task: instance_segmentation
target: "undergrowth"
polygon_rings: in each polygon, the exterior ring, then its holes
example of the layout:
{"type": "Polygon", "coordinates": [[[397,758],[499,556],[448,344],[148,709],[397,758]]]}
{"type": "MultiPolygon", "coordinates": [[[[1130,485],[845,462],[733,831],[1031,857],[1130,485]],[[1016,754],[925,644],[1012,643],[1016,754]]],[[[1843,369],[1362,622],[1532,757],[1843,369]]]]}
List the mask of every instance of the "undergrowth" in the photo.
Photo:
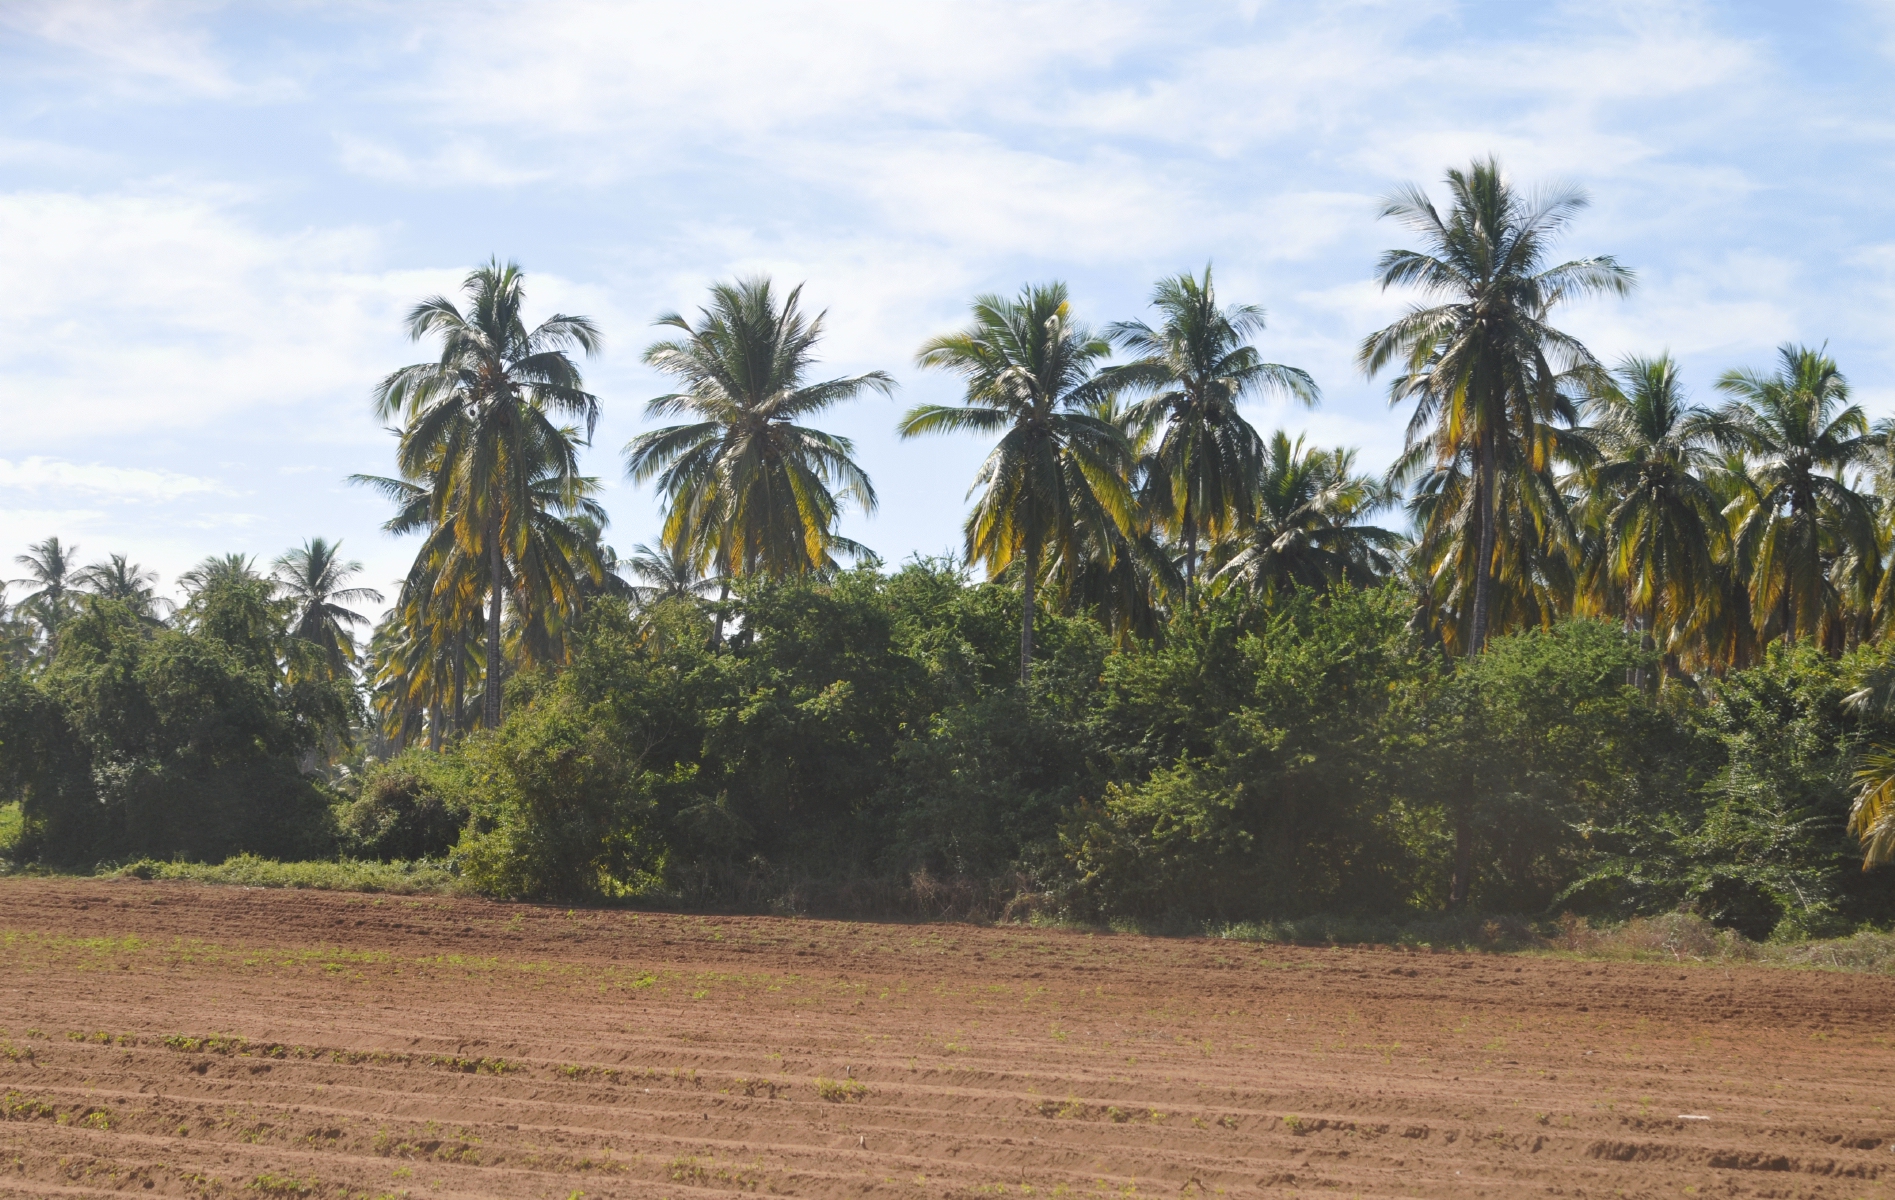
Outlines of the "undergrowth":
{"type": "Polygon", "coordinates": [[[1864,930],[1849,937],[1800,941],[1754,941],[1692,913],[1671,913],[1649,918],[1638,917],[1619,923],[1594,925],[1585,918],[1567,914],[1552,922],[1536,923],[1518,917],[1450,916],[1406,919],[1325,916],[1205,927],[1207,936],[1250,942],[1307,945],[1368,945],[1432,951],[1473,951],[1495,953],[1541,953],[1589,959],[1720,963],[1749,962],[1895,974],[1895,932],[1864,930]]]}
{"type": "Polygon", "coordinates": [[[181,881],[242,886],[402,894],[437,894],[455,891],[458,876],[444,863],[426,861],[389,863],[354,860],[282,862],[250,855],[238,855],[218,864],[166,862],[146,858],[123,866],[101,869],[98,875],[108,878],[181,881]]]}
{"type": "MultiPolygon", "coordinates": [[[[1265,944],[1386,947],[1435,952],[1536,953],[1634,961],[1748,962],[1895,975],[1895,931],[1862,930],[1848,937],[1758,942],[1687,911],[1599,924],[1568,914],[1553,920],[1486,914],[1375,916],[1327,914],[1259,921],[1200,924],[1122,920],[1103,925],[1061,919],[1047,897],[1022,890],[1005,904],[948,905],[914,914],[906,904],[891,905],[893,911],[854,914],[857,920],[942,921],[1156,937],[1197,936],[1265,944]]],[[[195,882],[207,884],[400,894],[452,894],[465,889],[451,864],[436,861],[388,862],[353,860],[283,862],[242,854],[218,864],[142,860],[121,866],[101,866],[91,877],[195,882]]],[[[21,874],[55,874],[31,867],[21,874]]]]}

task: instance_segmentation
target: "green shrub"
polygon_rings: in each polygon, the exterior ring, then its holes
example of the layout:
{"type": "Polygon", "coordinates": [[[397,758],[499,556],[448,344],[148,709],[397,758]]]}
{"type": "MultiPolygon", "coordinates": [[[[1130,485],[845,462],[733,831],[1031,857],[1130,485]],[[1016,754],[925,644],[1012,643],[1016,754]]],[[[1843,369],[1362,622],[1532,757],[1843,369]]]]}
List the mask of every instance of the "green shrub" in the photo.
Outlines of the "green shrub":
{"type": "Polygon", "coordinates": [[[628,894],[644,888],[659,864],[652,841],[650,785],[611,734],[608,722],[557,687],[512,714],[499,730],[470,737],[462,746],[472,790],[472,819],[454,854],[469,888],[491,896],[575,899],[628,894]]]}
{"type": "Polygon", "coordinates": [[[338,821],[347,851],[354,856],[386,862],[444,858],[454,846],[469,815],[468,796],[455,759],[415,748],[388,762],[376,764],[363,773],[356,800],[339,809],[338,821]]]}

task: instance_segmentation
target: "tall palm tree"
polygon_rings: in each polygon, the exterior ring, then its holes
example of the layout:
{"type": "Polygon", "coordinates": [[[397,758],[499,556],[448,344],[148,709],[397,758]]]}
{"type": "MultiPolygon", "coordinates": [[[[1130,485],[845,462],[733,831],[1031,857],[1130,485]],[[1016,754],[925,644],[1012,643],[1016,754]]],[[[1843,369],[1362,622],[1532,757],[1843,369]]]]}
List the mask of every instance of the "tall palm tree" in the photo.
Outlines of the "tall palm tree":
{"type": "Polygon", "coordinates": [[[27,569],[27,577],[8,581],[34,589],[19,602],[18,608],[28,613],[41,628],[46,642],[46,651],[49,656],[57,651],[59,629],[72,609],[72,595],[78,588],[76,558],[78,547],[62,544],[57,536],[29,545],[29,553],[17,556],[15,562],[27,569]]]}
{"type": "Polygon", "coordinates": [[[600,402],[584,389],[582,375],[568,350],[596,353],[601,337],[589,318],[557,314],[529,330],[523,319],[524,277],[517,266],[494,261],[472,272],[463,283],[468,311],[439,295],[419,303],[408,316],[408,332],[414,341],[437,335],[442,340],[439,360],[411,365],[390,374],[376,389],[375,404],[381,418],[405,417],[398,460],[406,477],[430,476],[431,521],[440,527],[449,517],[463,553],[485,561],[487,601],[484,716],[489,727],[498,726],[501,714],[500,668],[502,611],[510,564],[517,570],[530,554],[537,500],[549,468],[561,499],[578,500],[578,449],[596,426],[600,402]],[[586,433],[555,423],[555,414],[579,418],[586,433]]]}
{"type": "Polygon", "coordinates": [[[1248,340],[1265,329],[1265,310],[1252,304],[1219,309],[1209,264],[1201,280],[1188,273],[1160,281],[1151,299],[1161,318],[1156,329],[1142,321],[1118,322],[1107,328],[1111,341],[1137,358],[1101,372],[1111,387],[1147,394],[1132,411],[1135,419],[1163,429],[1154,453],[1160,470],[1169,483],[1165,516],[1173,532],[1184,543],[1184,572],[1187,595],[1195,580],[1199,537],[1217,538],[1256,508],[1255,485],[1265,456],[1260,436],[1239,411],[1241,401],[1274,391],[1314,408],[1321,391],[1304,370],[1265,361],[1248,340]]]}
{"type": "Polygon", "coordinates": [[[75,574],[74,579],[87,591],[96,596],[125,604],[136,615],[148,622],[157,623],[167,602],[156,595],[155,586],[159,579],[158,573],[131,562],[125,555],[111,554],[106,559],[89,565],[75,574]]]}
{"type": "Polygon", "coordinates": [[[1733,398],[1717,411],[1712,431],[1728,447],[1746,455],[1755,501],[1744,505],[1736,529],[1736,557],[1747,574],[1753,614],[1764,641],[1779,634],[1789,641],[1820,635],[1823,618],[1837,609],[1839,589],[1830,569],[1838,558],[1880,566],[1872,504],[1841,478],[1844,471],[1865,463],[1873,449],[1862,408],[1849,402],[1849,386],[1834,361],[1819,349],[1784,344],[1774,374],[1737,369],[1722,375],[1715,386],[1733,398]]]}
{"type": "Polygon", "coordinates": [[[1213,548],[1212,560],[1221,564],[1217,578],[1242,584],[1261,596],[1272,597],[1297,586],[1319,592],[1343,583],[1370,584],[1395,570],[1404,539],[1394,532],[1364,523],[1365,519],[1391,502],[1391,494],[1380,482],[1356,472],[1354,450],[1306,448],[1300,436],[1293,443],[1281,429],[1272,436],[1254,488],[1254,508],[1245,521],[1213,548]]]}
{"type": "Polygon", "coordinates": [[[1020,560],[1022,587],[1021,682],[1030,681],[1036,587],[1046,552],[1078,558],[1084,542],[1104,543],[1132,524],[1131,497],[1126,481],[1133,463],[1124,433],[1095,410],[1106,389],[1097,378],[1097,366],[1110,352],[1110,344],[1075,319],[1064,283],[1024,287],[1016,300],[990,294],[976,297],[970,327],[926,342],[916,358],[920,366],[953,371],[965,380],[964,406],[922,404],[908,411],[897,428],[903,437],[952,432],[998,434],[1000,439],[979,470],[970,492],[979,496],[965,526],[967,559],[983,561],[992,577],[1020,560]]]}
{"type": "Polygon", "coordinates": [[[1396,218],[1420,236],[1427,251],[1390,250],[1377,263],[1381,288],[1412,285],[1440,303],[1413,306],[1400,319],[1363,340],[1357,362],[1371,376],[1398,359],[1406,368],[1391,386],[1391,403],[1417,401],[1407,432],[1410,450],[1430,445],[1438,468],[1465,454],[1472,484],[1462,534],[1475,542],[1468,651],[1476,652],[1486,643],[1496,572],[1502,468],[1511,462],[1521,469],[1545,471],[1553,442],[1539,433],[1540,426],[1573,423],[1577,412],[1561,381],[1599,369],[1585,346],[1549,323],[1553,309],[1574,294],[1627,294],[1634,280],[1630,272],[1606,255],[1545,266],[1552,238],[1589,202],[1581,190],[1561,187],[1523,196],[1504,178],[1492,157],[1446,174],[1454,205],[1444,216],[1418,186],[1407,185],[1384,202],[1380,215],[1396,218]]]}
{"type": "Polygon", "coordinates": [[[1703,477],[1716,463],[1708,414],[1687,402],[1674,360],[1663,354],[1656,358],[1626,357],[1588,401],[1589,433],[1602,458],[1589,470],[1590,504],[1600,533],[1593,569],[1623,604],[1627,628],[1641,627],[1653,648],[1667,651],[1673,639],[1659,636],[1661,618],[1677,629],[1687,623],[1717,588],[1714,550],[1728,540],[1717,497],[1703,477]]]}
{"type": "Polygon", "coordinates": [[[808,317],[800,310],[800,285],[779,300],[767,276],[716,284],[696,324],[673,312],[655,323],[680,330],[684,336],[655,343],[645,351],[644,362],[678,381],[680,390],[654,398],[646,407],[649,417],[687,415],[693,420],[644,433],[625,446],[627,471],[635,482],[656,478],[665,508],[664,543],[723,577],[759,573],[778,578],[829,569],[836,551],[857,555],[861,549],[833,529],[845,498],[873,513],[877,500],[872,483],[854,459],[851,440],[799,423],[810,416],[867,392],[892,393],[895,381],[883,371],[809,382],[825,314],[808,317]]]}
{"type": "Polygon", "coordinates": [[[362,571],[362,563],[339,558],[341,543],[315,537],[275,559],[272,571],[283,596],[294,604],[290,636],[314,645],[320,652],[332,679],[345,677],[358,655],[353,627],[369,623],[367,618],[349,608],[350,603],[382,603],[383,594],[373,588],[345,586],[350,578],[362,571]]]}

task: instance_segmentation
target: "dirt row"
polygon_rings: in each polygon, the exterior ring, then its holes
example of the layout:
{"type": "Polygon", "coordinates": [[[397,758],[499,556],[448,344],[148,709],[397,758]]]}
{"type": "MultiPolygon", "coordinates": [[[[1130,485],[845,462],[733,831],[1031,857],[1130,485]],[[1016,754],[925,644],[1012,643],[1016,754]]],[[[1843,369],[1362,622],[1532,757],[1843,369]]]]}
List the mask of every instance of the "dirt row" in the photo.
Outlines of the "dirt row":
{"type": "Polygon", "coordinates": [[[1827,972],[1268,946],[1033,930],[674,915],[142,883],[0,880],[0,1192],[25,1195],[378,1196],[940,1195],[1887,1196],[1895,1159],[1895,987],[1888,978],[1827,972]]]}

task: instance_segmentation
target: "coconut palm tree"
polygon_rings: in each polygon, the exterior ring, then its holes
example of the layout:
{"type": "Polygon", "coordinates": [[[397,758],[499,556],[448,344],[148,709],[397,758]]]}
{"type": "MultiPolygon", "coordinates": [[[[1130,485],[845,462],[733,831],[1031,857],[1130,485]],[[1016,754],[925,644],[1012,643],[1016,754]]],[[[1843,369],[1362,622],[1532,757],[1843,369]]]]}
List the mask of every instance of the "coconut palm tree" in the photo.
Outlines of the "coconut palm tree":
{"type": "Polygon", "coordinates": [[[87,566],[74,575],[75,581],[90,594],[125,604],[137,616],[149,623],[159,623],[166,601],[156,595],[155,586],[159,579],[158,573],[131,562],[125,555],[113,554],[105,559],[87,566]]]}
{"type": "Polygon", "coordinates": [[[1176,562],[1175,545],[1167,541],[1158,512],[1170,510],[1171,480],[1154,452],[1158,434],[1151,424],[1108,394],[1093,403],[1092,413],[1118,430],[1125,440],[1133,467],[1127,482],[1132,498],[1127,523],[1108,522],[1083,526],[1079,537],[1052,544],[1040,574],[1040,585],[1053,589],[1063,612],[1089,612],[1120,641],[1159,635],[1171,600],[1184,594],[1184,578],[1176,562]]]}
{"type": "Polygon", "coordinates": [[[1591,570],[1622,605],[1627,629],[1642,628],[1651,648],[1669,650],[1676,638],[1659,636],[1661,620],[1676,630],[1687,624],[1704,603],[1711,602],[1717,585],[1715,550],[1726,543],[1728,533],[1716,494],[1703,478],[1717,463],[1708,413],[1687,403],[1675,361],[1665,354],[1655,358],[1627,357],[1588,401],[1588,433],[1601,458],[1587,473],[1592,514],[1599,534],[1591,570]]]}
{"type": "Polygon", "coordinates": [[[1264,361],[1249,340],[1265,328],[1265,311],[1254,304],[1219,308],[1209,264],[1201,280],[1188,273],[1160,281],[1151,299],[1161,318],[1156,329],[1142,321],[1118,322],[1107,328],[1110,339],[1136,359],[1101,372],[1108,386],[1146,396],[1132,411],[1134,419],[1163,430],[1153,454],[1167,483],[1164,513],[1173,536],[1183,542],[1185,590],[1189,595],[1195,579],[1199,539],[1220,537],[1257,508],[1255,486],[1265,456],[1260,436],[1239,411],[1240,402],[1274,392],[1314,407],[1321,394],[1311,377],[1301,369],[1264,361]]]}
{"type": "Polygon", "coordinates": [[[1420,236],[1427,250],[1388,250],[1376,272],[1382,289],[1411,285],[1439,303],[1416,305],[1393,323],[1363,340],[1357,362],[1370,377],[1397,360],[1406,368],[1390,387],[1391,404],[1416,401],[1407,432],[1410,451],[1429,447],[1436,469],[1448,469],[1457,457],[1465,456],[1471,488],[1456,535],[1473,540],[1468,652],[1477,652],[1487,640],[1497,569],[1503,468],[1549,471],[1555,443],[1541,427],[1573,424],[1578,413],[1563,383],[1599,371],[1583,344],[1549,324],[1553,310],[1571,295],[1628,293],[1634,277],[1609,256],[1545,265],[1552,238],[1588,203],[1583,191],[1563,187],[1523,196],[1505,178],[1492,158],[1447,173],[1453,206],[1444,216],[1420,188],[1409,184],[1385,201],[1380,215],[1396,218],[1420,236]]]}
{"type": "Polygon", "coordinates": [[[17,608],[27,613],[41,627],[48,656],[56,653],[59,629],[71,611],[73,593],[78,590],[76,558],[78,547],[63,545],[58,537],[51,537],[29,546],[29,553],[17,556],[15,562],[27,569],[27,577],[8,581],[34,589],[18,603],[17,608]]]}
{"type": "Polygon", "coordinates": [[[1218,578],[1243,585],[1262,597],[1272,597],[1296,587],[1320,592],[1342,583],[1369,584],[1395,571],[1405,539],[1391,531],[1364,523],[1366,518],[1392,503],[1393,496],[1379,481],[1356,472],[1354,450],[1306,448],[1300,436],[1293,442],[1281,429],[1272,436],[1253,490],[1255,508],[1213,551],[1213,561],[1220,563],[1218,578]]]}
{"type": "Polygon", "coordinates": [[[1879,567],[1880,556],[1872,503],[1842,479],[1843,472],[1866,463],[1874,448],[1862,408],[1849,402],[1849,385],[1835,362],[1821,350],[1787,344],[1780,347],[1778,369],[1770,374],[1736,369],[1721,376],[1716,387],[1733,398],[1716,412],[1711,431],[1727,447],[1745,455],[1756,495],[1737,515],[1736,558],[1747,577],[1752,611],[1763,640],[1821,636],[1823,620],[1837,611],[1846,581],[1835,580],[1830,569],[1839,558],[1879,567]]]}
{"type": "MultiPolygon", "coordinates": [[[[427,478],[433,525],[452,528],[463,553],[485,562],[487,603],[485,670],[491,675],[500,669],[502,610],[510,570],[519,575],[532,551],[537,496],[543,496],[548,471],[561,502],[579,500],[578,449],[596,426],[600,403],[584,389],[582,375],[568,351],[597,352],[601,337],[589,318],[557,314],[529,330],[523,319],[524,277],[517,266],[494,261],[470,274],[463,284],[468,311],[439,296],[421,302],[408,315],[408,332],[414,341],[438,335],[442,342],[439,360],[404,367],[384,379],[374,395],[378,416],[405,418],[398,460],[406,479],[427,478]],[[579,419],[585,431],[555,423],[555,414],[579,419]]],[[[484,718],[490,727],[499,725],[502,698],[496,677],[484,689],[484,718]]]]}
{"type": "Polygon", "coordinates": [[[850,440],[801,424],[808,417],[867,392],[892,393],[895,381],[880,370],[813,383],[809,379],[825,315],[806,316],[800,308],[800,285],[779,300],[767,276],[716,284],[696,324],[673,312],[655,323],[682,331],[683,336],[655,343],[645,351],[644,362],[678,381],[680,390],[654,398],[646,407],[649,417],[687,415],[693,420],[644,433],[625,446],[627,473],[637,482],[656,479],[665,509],[664,545],[723,576],[760,573],[777,578],[831,569],[836,551],[856,556],[861,548],[834,531],[845,498],[873,513],[877,500],[871,481],[854,459],[850,440]]]}
{"type": "Polygon", "coordinates": [[[340,545],[317,536],[276,558],[272,572],[282,595],[294,605],[290,635],[317,648],[332,678],[344,677],[358,656],[353,627],[368,624],[368,619],[346,606],[361,603],[382,603],[383,594],[372,588],[346,586],[348,580],[362,570],[362,563],[340,559],[340,545]]]}
{"type": "Polygon", "coordinates": [[[1103,543],[1132,525],[1132,498],[1126,481],[1134,463],[1124,433],[1095,409],[1106,390],[1097,378],[1098,364],[1110,354],[1110,344],[1075,319],[1064,283],[1024,287],[1016,300],[990,294],[975,298],[971,326],[926,342],[916,358],[920,366],[951,371],[965,380],[965,405],[920,405],[907,412],[898,428],[902,437],[954,432],[998,434],[1000,439],[979,470],[969,495],[979,494],[965,527],[967,559],[982,561],[992,577],[1019,561],[1022,586],[1021,682],[1030,681],[1037,582],[1047,553],[1082,558],[1084,542],[1103,543]]]}
{"type": "Polygon", "coordinates": [[[631,586],[631,595],[642,608],[673,599],[701,600],[718,587],[721,581],[705,577],[694,560],[688,545],[661,542],[658,547],[640,543],[624,565],[633,577],[641,582],[631,586]]]}

